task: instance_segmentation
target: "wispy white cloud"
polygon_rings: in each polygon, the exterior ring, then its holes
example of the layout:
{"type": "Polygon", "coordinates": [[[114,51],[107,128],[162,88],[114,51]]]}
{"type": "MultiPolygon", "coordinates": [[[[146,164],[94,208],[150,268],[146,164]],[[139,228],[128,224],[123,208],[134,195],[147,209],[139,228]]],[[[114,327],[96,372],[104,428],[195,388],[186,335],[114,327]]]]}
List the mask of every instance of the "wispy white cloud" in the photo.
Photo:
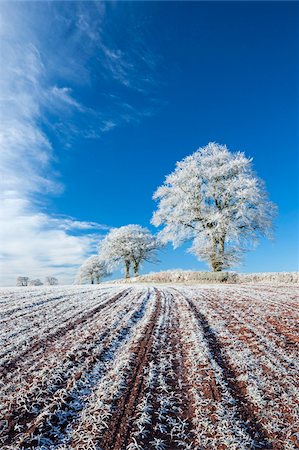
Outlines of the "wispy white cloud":
{"type": "Polygon", "coordinates": [[[59,276],[60,283],[71,283],[78,266],[90,252],[96,252],[99,236],[98,232],[103,231],[103,227],[93,223],[78,221],[67,218],[56,218],[38,211],[34,208],[29,200],[23,199],[14,192],[8,193],[2,198],[1,205],[2,214],[0,218],[1,249],[0,260],[1,285],[13,285],[18,275],[28,276],[34,278],[43,278],[48,275],[59,276]],[[75,235],[76,229],[80,234],[75,235]]]}
{"type": "MultiPolygon", "coordinates": [[[[123,123],[138,122],[142,116],[151,114],[151,108],[137,108],[124,97],[112,94],[108,109],[83,104],[76,96],[75,85],[92,88],[92,78],[86,62],[97,53],[98,68],[104,79],[113,80],[121,87],[145,94],[149,86],[154,84],[152,73],[155,64],[154,56],[137,45],[135,49],[125,52],[105,29],[106,4],[101,2],[74,3],[71,8],[62,4],[35,2],[23,3],[7,2],[1,4],[2,19],[0,29],[2,69],[0,75],[1,122],[0,131],[2,176],[1,181],[1,206],[0,235],[1,245],[0,266],[1,284],[13,284],[17,275],[27,275],[35,278],[50,275],[59,276],[61,282],[71,282],[77,267],[89,253],[95,251],[100,235],[107,230],[106,226],[44,212],[48,195],[58,195],[65,187],[53,167],[58,158],[46,128],[54,130],[56,135],[66,140],[66,145],[79,134],[87,138],[98,138],[123,123]],[[72,119],[77,114],[81,117],[81,128],[72,119]],[[51,121],[46,117],[50,113],[51,121]]],[[[111,88],[107,87],[102,95],[108,95],[111,88]]]]}
{"type": "Polygon", "coordinates": [[[1,284],[7,285],[14,284],[16,276],[25,274],[31,277],[43,277],[49,274],[58,275],[61,282],[71,282],[77,267],[91,251],[95,250],[99,235],[106,228],[94,223],[75,220],[71,218],[59,217],[41,212],[41,197],[48,193],[57,194],[63,189],[63,185],[53,172],[52,165],[54,150],[50,141],[41,126],[45,104],[55,109],[58,105],[83,112],[84,108],[74,98],[70,89],[65,87],[50,86],[41,52],[37,49],[36,42],[29,39],[30,33],[26,26],[26,22],[17,24],[22,28],[17,28],[13,18],[14,9],[9,4],[6,9],[5,32],[1,37],[2,43],[2,63],[4,68],[0,76],[1,118],[0,132],[1,152],[1,199],[0,237],[1,243],[0,268],[1,284]]]}
{"type": "Polygon", "coordinates": [[[72,95],[72,89],[68,87],[64,87],[60,88],[56,86],[53,86],[50,90],[49,100],[53,102],[53,106],[60,107],[66,107],[64,106],[70,107],[82,112],[86,112],[86,108],[77,101],[72,95]]]}
{"type": "Polygon", "coordinates": [[[99,48],[102,54],[101,61],[106,70],[105,77],[112,77],[121,85],[125,88],[129,88],[142,94],[149,94],[153,95],[154,91],[158,84],[156,75],[157,61],[157,57],[145,49],[140,37],[131,36],[127,37],[131,45],[124,48],[120,48],[123,44],[108,36],[108,45],[103,39],[99,43],[99,48]]]}
{"type": "Polygon", "coordinates": [[[90,221],[80,221],[73,218],[62,216],[58,216],[60,217],[52,217],[51,220],[51,224],[54,224],[58,228],[66,231],[71,230],[81,230],[98,231],[96,232],[103,231],[107,231],[111,228],[109,226],[90,221]]]}
{"type": "Polygon", "coordinates": [[[101,127],[101,131],[104,132],[110,131],[111,130],[118,125],[114,122],[110,120],[106,120],[108,121],[104,121],[101,127]]]}
{"type": "Polygon", "coordinates": [[[126,87],[131,87],[131,79],[134,69],[134,65],[130,62],[126,58],[121,50],[117,49],[114,50],[109,48],[102,44],[101,47],[104,57],[102,61],[107,70],[107,76],[112,76],[116,80],[126,87]]]}

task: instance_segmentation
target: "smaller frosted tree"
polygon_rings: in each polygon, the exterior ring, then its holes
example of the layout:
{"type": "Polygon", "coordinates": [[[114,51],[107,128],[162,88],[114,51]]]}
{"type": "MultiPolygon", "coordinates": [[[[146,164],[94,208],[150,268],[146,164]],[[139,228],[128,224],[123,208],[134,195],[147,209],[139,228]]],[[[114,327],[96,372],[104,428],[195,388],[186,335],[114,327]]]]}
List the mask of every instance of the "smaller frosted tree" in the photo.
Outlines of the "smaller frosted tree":
{"type": "Polygon", "coordinates": [[[100,261],[98,256],[95,255],[88,258],[82,265],[79,270],[76,279],[77,284],[85,283],[98,284],[101,280],[109,275],[109,271],[108,271],[106,263],[102,260],[100,261]]]}
{"type": "Polygon", "coordinates": [[[158,208],[153,217],[152,223],[157,226],[163,226],[160,236],[162,240],[166,242],[171,241],[175,247],[187,241],[192,241],[191,251],[201,260],[208,262],[213,271],[219,271],[233,266],[240,262],[243,252],[250,248],[251,244],[256,242],[260,236],[269,236],[276,207],[268,199],[262,182],[253,172],[251,159],[245,157],[244,153],[240,152],[232,153],[225,146],[210,142],[206,147],[201,148],[191,155],[176,164],[176,169],[167,177],[163,186],[159,187],[154,195],[154,199],[159,202],[158,208]]]}
{"type": "Polygon", "coordinates": [[[19,276],[17,279],[16,285],[19,286],[28,286],[29,281],[29,277],[27,277],[19,276]]]}
{"type": "Polygon", "coordinates": [[[99,249],[99,258],[105,260],[110,267],[114,268],[121,264],[124,266],[125,272],[125,278],[130,278],[130,267],[133,266],[134,276],[138,276],[139,272],[140,264],[145,261],[150,262],[156,262],[156,252],[161,245],[157,238],[150,233],[149,230],[138,225],[131,224],[123,227],[113,229],[110,232],[100,244],[99,249]]]}
{"type": "Polygon", "coordinates": [[[58,285],[59,283],[58,284],[58,279],[55,277],[49,276],[45,278],[45,284],[48,285],[58,285]]]}

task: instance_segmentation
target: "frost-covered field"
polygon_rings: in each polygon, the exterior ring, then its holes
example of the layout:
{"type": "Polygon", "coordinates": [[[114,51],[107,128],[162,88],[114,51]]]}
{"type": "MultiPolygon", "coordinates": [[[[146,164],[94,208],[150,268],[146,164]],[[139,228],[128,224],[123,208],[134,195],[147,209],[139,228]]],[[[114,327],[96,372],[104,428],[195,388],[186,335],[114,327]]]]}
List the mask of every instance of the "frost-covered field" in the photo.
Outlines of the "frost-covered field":
{"type": "Polygon", "coordinates": [[[288,450],[298,448],[296,437],[298,430],[298,352],[298,288],[293,285],[258,285],[149,286],[116,285],[1,289],[1,326],[0,330],[1,400],[0,448],[4,450],[29,449],[101,449],[105,450],[164,449],[280,449],[288,450]]]}

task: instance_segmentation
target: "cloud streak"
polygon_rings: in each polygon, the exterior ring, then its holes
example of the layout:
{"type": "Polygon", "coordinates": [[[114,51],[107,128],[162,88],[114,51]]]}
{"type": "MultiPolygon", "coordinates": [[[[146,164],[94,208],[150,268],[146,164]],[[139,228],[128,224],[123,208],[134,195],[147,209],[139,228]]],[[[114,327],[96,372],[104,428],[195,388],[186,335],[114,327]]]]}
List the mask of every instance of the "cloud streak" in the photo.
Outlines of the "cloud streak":
{"type": "Polygon", "coordinates": [[[56,86],[54,86],[50,89],[49,98],[49,99],[53,101],[53,106],[56,105],[64,107],[68,107],[73,108],[81,112],[86,112],[86,108],[85,108],[76,100],[72,97],[72,89],[68,87],[64,87],[60,88],[56,86]]]}
{"type": "Polygon", "coordinates": [[[52,99],[52,108],[67,108],[83,112],[84,108],[72,97],[71,89],[64,87],[49,87],[45,65],[34,39],[27,40],[30,33],[25,24],[16,23],[12,16],[15,11],[12,6],[6,6],[2,39],[2,62],[6,70],[1,72],[1,153],[2,178],[1,183],[1,213],[0,225],[1,247],[0,263],[1,285],[14,285],[16,276],[24,274],[35,278],[50,275],[59,276],[61,282],[71,282],[77,267],[95,247],[99,232],[103,232],[103,227],[96,224],[67,218],[58,218],[40,211],[42,194],[58,194],[63,188],[62,183],[53,175],[52,164],[54,153],[51,142],[43,130],[41,124],[45,103],[49,109],[49,100],[52,99]]]}
{"type": "Polygon", "coordinates": [[[96,251],[99,235],[93,231],[102,231],[102,227],[95,224],[73,220],[68,218],[57,218],[32,210],[29,202],[14,195],[8,196],[2,202],[2,215],[0,220],[1,238],[1,269],[2,285],[14,285],[16,276],[21,275],[37,278],[43,278],[48,275],[58,276],[61,283],[71,283],[78,266],[91,251],[96,251]],[[72,233],[77,230],[81,232],[87,230],[91,233],[75,235],[72,233]]]}
{"type": "Polygon", "coordinates": [[[106,3],[74,3],[71,8],[60,3],[12,3],[2,3],[1,43],[2,47],[2,69],[0,77],[1,124],[0,128],[2,177],[0,198],[2,213],[0,224],[1,253],[0,258],[0,284],[13,285],[17,276],[26,275],[33,278],[51,275],[59,277],[61,282],[71,282],[78,267],[88,255],[96,250],[96,243],[108,227],[67,217],[55,216],[49,212],[44,212],[48,196],[59,195],[65,187],[53,167],[57,162],[56,151],[47,132],[51,129],[63,141],[71,142],[78,134],[87,138],[98,138],[122,124],[139,121],[141,117],[151,114],[151,108],[140,109],[129,103],[125,94],[113,96],[115,85],[111,86],[111,80],[123,89],[131,89],[146,96],[154,83],[150,75],[153,70],[154,58],[145,52],[120,48],[120,44],[114,41],[105,28],[106,3]],[[85,105],[76,96],[76,85],[93,90],[91,73],[88,68],[89,58],[95,58],[103,80],[103,98],[111,94],[108,106],[100,108],[93,104],[85,105]],[[72,118],[80,115],[80,129],[72,118]],[[143,69],[148,73],[147,77],[142,76],[143,69]]]}

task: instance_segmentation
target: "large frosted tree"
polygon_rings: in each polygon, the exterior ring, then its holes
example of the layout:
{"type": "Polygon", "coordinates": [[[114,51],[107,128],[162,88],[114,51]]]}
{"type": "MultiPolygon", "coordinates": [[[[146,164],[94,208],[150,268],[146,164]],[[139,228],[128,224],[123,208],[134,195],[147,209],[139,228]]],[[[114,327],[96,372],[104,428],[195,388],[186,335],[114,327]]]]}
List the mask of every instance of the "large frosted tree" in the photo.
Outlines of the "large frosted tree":
{"type": "Polygon", "coordinates": [[[164,184],[158,188],[154,195],[154,199],[158,201],[158,207],[153,216],[152,223],[157,226],[164,226],[160,234],[162,241],[166,242],[171,241],[175,248],[187,241],[193,242],[190,249],[200,260],[207,262],[213,271],[220,271],[233,266],[240,262],[242,254],[256,242],[260,236],[270,236],[273,217],[276,210],[275,205],[269,201],[262,182],[255,174],[252,167],[252,159],[248,158],[241,152],[231,153],[227,147],[216,143],[209,143],[206,147],[200,148],[194,153],[176,164],[175,170],[167,176],[164,184]]]}
{"type": "Polygon", "coordinates": [[[99,254],[100,259],[102,259],[112,268],[116,267],[120,264],[124,265],[125,273],[125,278],[130,278],[130,267],[133,266],[134,276],[138,276],[140,264],[145,261],[150,262],[156,262],[156,250],[161,246],[156,237],[152,235],[148,229],[137,225],[133,224],[112,229],[102,242],[100,243],[99,254]]]}

